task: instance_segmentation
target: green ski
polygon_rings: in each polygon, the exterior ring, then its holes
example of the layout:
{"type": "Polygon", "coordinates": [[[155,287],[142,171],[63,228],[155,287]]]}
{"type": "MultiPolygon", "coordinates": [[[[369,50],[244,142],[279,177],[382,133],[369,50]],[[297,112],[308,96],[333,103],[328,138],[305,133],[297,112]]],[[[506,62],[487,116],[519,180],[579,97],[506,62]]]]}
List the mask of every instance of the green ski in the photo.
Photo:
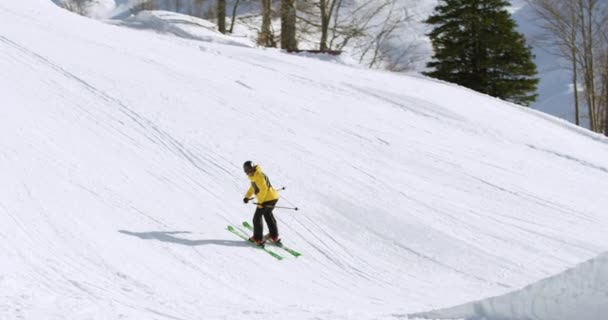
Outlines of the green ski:
{"type": "MultiPolygon", "coordinates": [[[[298,257],[302,254],[290,248],[286,247],[281,243],[273,243],[269,241],[265,242],[280,248],[281,248],[295,257],[298,257]]],[[[245,220],[242,224],[245,228],[251,231],[253,231],[253,227],[246,221],[245,220]]]]}
{"type": "Polygon", "coordinates": [[[250,244],[254,247],[262,250],[266,252],[278,260],[282,260],[283,256],[280,255],[271,250],[270,250],[262,245],[262,246],[257,245],[253,243],[248,240],[247,236],[238,231],[237,230],[236,228],[228,224],[227,229],[227,230],[236,235],[250,244]]]}

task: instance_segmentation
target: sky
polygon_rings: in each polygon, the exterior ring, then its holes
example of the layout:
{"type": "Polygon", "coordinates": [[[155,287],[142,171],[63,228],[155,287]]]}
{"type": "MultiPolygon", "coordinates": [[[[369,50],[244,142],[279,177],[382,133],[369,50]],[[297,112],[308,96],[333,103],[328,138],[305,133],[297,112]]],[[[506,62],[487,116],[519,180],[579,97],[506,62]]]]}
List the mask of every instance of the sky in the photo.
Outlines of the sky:
{"type": "MultiPolygon", "coordinates": [[[[229,39],[206,28],[204,22],[165,13],[141,15],[122,23],[108,23],[74,15],[45,0],[0,2],[0,97],[0,168],[3,178],[0,183],[0,319],[413,319],[435,311],[515,293],[534,284],[557,280],[556,286],[573,293],[576,287],[560,277],[581,264],[594,266],[597,281],[605,284],[605,236],[607,229],[608,139],[549,115],[492,98],[455,85],[418,76],[368,70],[345,58],[287,54],[275,49],[258,49],[241,39],[229,39]],[[245,160],[257,162],[280,192],[279,205],[298,207],[299,211],[275,209],[283,243],[303,254],[296,258],[278,248],[268,248],[285,257],[280,261],[236,237],[225,228],[251,219],[255,207],[241,202],[249,186],[241,167],[245,160]]],[[[468,317],[476,308],[458,307],[441,316],[468,317]]],[[[579,319],[597,319],[603,309],[579,319]]],[[[506,297],[507,304],[520,299],[506,297]]]]}

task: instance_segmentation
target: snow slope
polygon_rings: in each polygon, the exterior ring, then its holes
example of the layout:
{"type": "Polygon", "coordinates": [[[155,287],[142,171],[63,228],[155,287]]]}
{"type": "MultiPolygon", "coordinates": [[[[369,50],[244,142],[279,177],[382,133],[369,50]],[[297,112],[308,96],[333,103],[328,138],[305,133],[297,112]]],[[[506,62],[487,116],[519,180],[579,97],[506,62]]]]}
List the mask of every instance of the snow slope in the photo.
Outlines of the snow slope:
{"type": "Polygon", "coordinates": [[[172,34],[181,38],[239,46],[251,47],[255,47],[254,42],[244,37],[239,37],[224,35],[219,32],[216,25],[206,20],[182,14],[164,11],[143,11],[122,20],[109,20],[108,23],[139,29],[153,30],[162,33],[172,34]]]}
{"type": "Polygon", "coordinates": [[[454,319],[458,318],[475,319],[550,319],[559,320],[582,319],[604,319],[608,313],[608,254],[605,253],[597,257],[550,278],[545,279],[512,293],[447,309],[415,315],[435,319],[454,319]]]}
{"type": "Polygon", "coordinates": [[[176,37],[103,23],[68,13],[46,0],[0,2],[0,173],[0,319],[404,319],[407,314],[442,308],[506,293],[553,275],[606,251],[608,166],[608,140],[535,111],[509,104],[459,87],[419,77],[378,72],[267,50],[176,37]],[[300,207],[300,211],[276,211],[284,242],[305,255],[277,261],[223,230],[228,224],[250,219],[254,208],[240,202],[248,186],[240,165],[249,158],[260,163],[275,186],[286,186],[279,204],[300,207]]]}
{"type": "MultiPolygon", "coordinates": [[[[575,116],[571,80],[572,76],[568,62],[550,53],[555,49],[542,47],[535,39],[541,35],[542,31],[538,26],[539,22],[529,4],[524,0],[509,0],[510,5],[509,9],[518,25],[518,31],[526,36],[528,44],[532,46],[540,80],[537,91],[538,95],[537,101],[533,103],[530,107],[575,123],[575,116]]],[[[423,22],[433,11],[439,0],[401,0],[396,3],[399,9],[406,10],[411,19],[404,25],[401,30],[393,35],[386,45],[395,49],[391,50],[394,55],[401,56],[399,65],[420,72],[426,70],[426,64],[432,56],[432,49],[430,41],[426,35],[430,30],[430,26],[423,22]],[[403,51],[407,51],[407,55],[403,56],[403,51]]],[[[139,28],[148,28],[170,32],[179,36],[191,39],[193,35],[183,28],[188,27],[187,20],[196,20],[197,25],[201,19],[191,18],[178,14],[165,12],[151,16],[147,14],[134,17],[128,17],[131,8],[136,5],[136,2],[124,0],[102,0],[94,2],[88,9],[90,16],[100,19],[117,19],[112,22],[139,28]]],[[[241,15],[249,16],[258,14],[259,7],[246,2],[240,2],[241,15]]],[[[257,32],[237,23],[235,33],[255,39],[257,32]]],[[[354,50],[352,41],[345,55],[352,55],[352,59],[359,60],[360,56],[359,50],[354,50]]],[[[175,8],[173,3],[160,1],[157,5],[164,9],[170,10],[175,8]]],[[[301,41],[300,46],[307,48],[316,46],[317,36],[313,36],[313,43],[301,41]]],[[[588,127],[586,115],[586,110],[581,110],[581,126],[588,127]]],[[[188,11],[191,6],[191,1],[183,1],[182,10],[188,11]]],[[[358,7],[364,3],[359,0],[355,0],[351,5],[358,7]]],[[[228,7],[232,9],[233,1],[227,1],[228,7]]],[[[377,22],[372,24],[379,28],[383,23],[377,22]]],[[[215,41],[225,41],[225,38],[217,37],[215,41]]],[[[197,37],[205,37],[206,33],[199,33],[197,37]]],[[[231,41],[243,41],[234,37],[231,41]]],[[[59,4],[62,0],[53,0],[59,4]]],[[[211,41],[210,37],[204,40],[211,41]]]]}

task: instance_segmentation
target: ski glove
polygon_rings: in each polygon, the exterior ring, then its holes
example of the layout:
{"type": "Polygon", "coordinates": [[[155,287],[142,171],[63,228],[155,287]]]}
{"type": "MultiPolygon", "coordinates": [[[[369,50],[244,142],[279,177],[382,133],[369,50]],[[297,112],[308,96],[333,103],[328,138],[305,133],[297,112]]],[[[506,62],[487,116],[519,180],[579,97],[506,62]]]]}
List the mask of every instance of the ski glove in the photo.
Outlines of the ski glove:
{"type": "Polygon", "coordinates": [[[250,199],[246,197],[244,199],[243,197],[243,201],[246,205],[248,203],[250,199]]]}

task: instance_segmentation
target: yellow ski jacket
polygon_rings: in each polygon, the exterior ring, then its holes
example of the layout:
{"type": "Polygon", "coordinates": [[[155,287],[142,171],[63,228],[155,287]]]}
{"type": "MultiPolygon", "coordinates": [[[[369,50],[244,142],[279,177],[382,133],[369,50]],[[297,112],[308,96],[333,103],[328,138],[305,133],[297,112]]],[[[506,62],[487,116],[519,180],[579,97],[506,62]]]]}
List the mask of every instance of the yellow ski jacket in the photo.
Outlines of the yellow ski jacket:
{"type": "Polygon", "coordinates": [[[249,198],[255,193],[258,203],[258,207],[262,207],[261,204],[265,202],[279,199],[278,193],[272,186],[268,178],[262,171],[260,166],[256,164],[254,174],[248,177],[251,182],[251,185],[246,194],[244,198],[249,198]]]}

